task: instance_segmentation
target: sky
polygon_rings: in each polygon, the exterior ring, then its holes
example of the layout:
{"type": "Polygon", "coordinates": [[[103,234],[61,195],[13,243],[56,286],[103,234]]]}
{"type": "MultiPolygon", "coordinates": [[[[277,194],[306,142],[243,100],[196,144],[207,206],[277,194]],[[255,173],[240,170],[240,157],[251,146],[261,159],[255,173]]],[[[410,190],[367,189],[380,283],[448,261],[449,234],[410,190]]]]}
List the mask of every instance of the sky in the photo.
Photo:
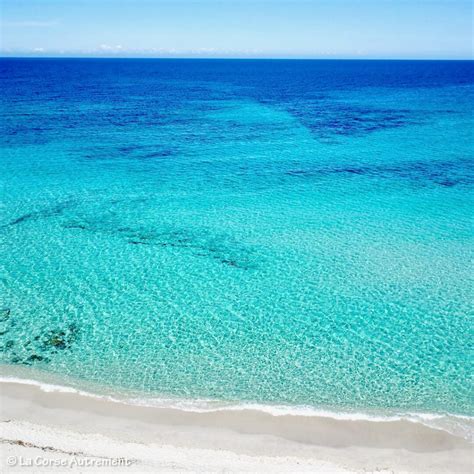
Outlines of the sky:
{"type": "Polygon", "coordinates": [[[94,56],[171,57],[308,58],[473,59],[473,9],[471,1],[459,0],[0,0],[0,56],[94,56]]]}

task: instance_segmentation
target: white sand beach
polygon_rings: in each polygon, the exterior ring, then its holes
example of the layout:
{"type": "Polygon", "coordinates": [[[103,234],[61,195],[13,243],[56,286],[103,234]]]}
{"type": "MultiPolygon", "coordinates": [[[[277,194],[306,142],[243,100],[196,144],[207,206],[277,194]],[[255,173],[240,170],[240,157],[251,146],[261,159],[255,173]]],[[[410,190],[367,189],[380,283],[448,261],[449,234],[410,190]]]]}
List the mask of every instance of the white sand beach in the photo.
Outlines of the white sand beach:
{"type": "Polygon", "coordinates": [[[472,447],[465,439],[420,424],[402,420],[384,422],[339,420],[327,417],[287,415],[275,415],[251,409],[195,412],[176,409],[135,406],[87,396],[76,392],[46,391],[37,386],[17,381],[1,382],[1,443],[2,455],[1,472],[63,472],[67,471],[132,472],[361,472],[472,472],[473,462],[472,447]]]}

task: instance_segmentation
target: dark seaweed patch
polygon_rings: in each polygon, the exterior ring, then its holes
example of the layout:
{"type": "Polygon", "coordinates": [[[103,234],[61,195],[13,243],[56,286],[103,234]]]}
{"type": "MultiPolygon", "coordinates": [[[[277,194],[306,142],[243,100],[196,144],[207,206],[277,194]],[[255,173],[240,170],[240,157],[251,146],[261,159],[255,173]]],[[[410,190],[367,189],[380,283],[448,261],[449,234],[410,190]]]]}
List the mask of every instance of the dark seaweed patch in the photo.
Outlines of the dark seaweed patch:
{"type": "Polygon", "coordinates": [[[52,349],[50,348],[62,350],[66,349],[70,349],[72,345],[76,340],[78,331],[76,325],[71,324],[65,329],[55,329],[48,332],[43,336],[42,341],[42,348],[45,350],[52,349]]]}
{"type": "Polygon", "coordinates": [[[450,187],[454,186],[459,183],[457,182],[456,181],[447,179],[448,180],[443,180],[438,182],[438,184],[439,184],[446,187],[450,187]]]}
{"type": "Polygon", "coordinates": [[[125,159],[133,161],[136,160],[152,160],[155,158],[164,158],[176,155],[176,151],[169,148],[161,148],[156,146],[134,145],[127,145],[125,146],[121,146],[112,151],[108,148],[98,148],[88,151],[83,157],[88,160],[103,161],[107,161],[119,159],[125,159]]]}
{"type": "Polygon", "coordinates": [[[86,226],[82,224],[67,224],[63,226],[63,227],[67,229],[75,229],[86,230],[86,226]]]}
{"type": "Polygon", "coordinates": [[[446,187],[453,187],[459,185],[466,185],[474,183],[474,175],[467,160],[437,162],[410,162],[398,165],[377,165],[358,167],[316,167],[305,169],[294,169],[285,171],[286,175],[299,177],[323,177],[337,174],[346,175],[366,175],[364,176],[386,179],[398,179],[410,181],[414,183],[418,186],[423,186],[428,184],[446,187]]]}
{"type": "Polygon", "coordinates": [[[34,354],[30,356],[26,359],[28,363],[29,362],[36,362],[36,361],[40,362],[44,360],[44,357],[41,356],[36,354],[34,354]]]}
{"type": "Polygon", "coordinates": [[[59,216],[68,208],[69,208],[73,202],[69,201],[64,202],[49,208],[42,209],[38,211],[34,211],[23,215],[11,221],[7,224],[1,227],[17,225],[25,222],[33,220],[34,221],[46,218],[59,216]]]}
{"type": "Polygon", "coordinates": [[[350,167],[346,168],[342,168],[342,169],[335,171],[338,172],[345,173],[356,174],[361,175],[365,173],[365,170],[361,168],[353,168],[350,167]]]}
{"type": "Polygon", "coordinates": [[[161,150],[163,151],[158,151],[145,154],[140,157],[142,158],[161,158],[173,156],[175,154],[170,150],[161,150]]]}
{"type": "Polygon", "coordinates": [[[250,269],[252,265],[247,260],[247,258],[242,258],[243,253],[249,253],[246,250],[237,248],[237,252],[241,255],[238,258],[234,257],[235,249],[229,247],[236,247],[235,243],[231,242],[227,242],[215,239],[210,239],[205,236],[198,236],[186,234],[184,231],[173,231],[171,232],[158,233],[146,236],[138,235],[138,239],[130,241],[135,244],[150,245],[154,245],[167,248],[188,250],[191,254],[195,256],[211,258],[218,261],[223,264],[231,267],[243,269],[250,269]]]}
{"type": "Polygon", "coordinates": [[[248,257],[249,253],[248,249],[243,248],[236,243],[228,240],[224,236],[218,239],[210,236],[204,233],[200,234],[189,233],[184,230],[176,230],[159,232],[154,229],[147,229],[139,227],[135,228],[128,226],[116,226],[112,223],[107,223],[103,220],[97,221],[82,221],[78,222],[69,222],[64,224],[64,228],[81,230],[98,233],[114,234],[119,237],[125,239],[128,245],[137,246],[145,246],[166,248],[173,249],[183,249],[195,256],[212,258],[227,266],[243,269],[249,269],[253,267],[248,257]]]}
{"type": "Polygon", "coordinates": [[[8,333],[13,325],[14,325],[12,320],[10,316],[11,316],[11,312],[10,308],[3,308],[0,312],[0,336],[3,336],[8,333]]]}
{"type": "Polygon", "coordinates": [[[24,343],[16,342],[10,339],[4,344],[3,349],[10,362],[15,364],[30,365],[37,363],[48,363],[55,355],[62,351],[71,350],[79,335],[78,327],[74,324],[70,324],[65,326],[47,330],[35,335],[24,343]]]}
{"type": "Polygon", "coordinates": [[[221,262],[222,263],[229,266],[238,268],[239,267],[238,263],[234,260],[222,259],[221,262]]]}
{"type": "Polygon", "coordinates": [[[288,111],[313,133],[322,138],[332,135],[350,136],[351,135],[361,135],[383,130],[402,127],[409,125],[421,123],[423,118],[420,114],[416,114],[412,111],[405,109],[396,109],[368,107],[337,102],[331,102],[324,100],[313,102],[311,107],[305,106],[304,110],[300,110],[297,104],[290,105],[288,111]]]}
{"type": "Polygon", "coordinates": [[[338,174],[361,175],[367,174],[367,169],[360,167],[317,167],[319,168],[299,169],[294,169],[285,171],[285,174],[292,176],[324,176],[338,174]]]}
{"type": "Polygon", "coordinates": [[[0,321],[5,321],[9,319],[11,313],[11,309],[9,308],[4,308],[0,309],[0,321]]]}

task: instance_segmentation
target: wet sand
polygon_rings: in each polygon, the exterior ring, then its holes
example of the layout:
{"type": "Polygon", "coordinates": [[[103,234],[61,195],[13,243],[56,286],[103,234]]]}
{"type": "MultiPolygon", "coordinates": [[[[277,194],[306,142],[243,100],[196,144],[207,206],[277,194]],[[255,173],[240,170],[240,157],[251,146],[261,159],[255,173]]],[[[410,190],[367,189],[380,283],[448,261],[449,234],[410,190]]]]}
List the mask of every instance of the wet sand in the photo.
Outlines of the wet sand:
{"type": "Polygon", "coordinates": [[[1,404],[2,471],[26,468],[18,463],[32,462],[43,463],[47,466],[36,465],[36,470],[64,470],[71,467],[82,471],[92,469],[101,471],[122,469],[130,472],[147,471],[240,472],[245,471],[272,472],[472,472],[473,463],[472,446],[467,440],[421,424],[403,420],[387,421],[341,420],[327,417],[296,415],[276,415],[252,409],[194,412],[171,408],[136,406],[88,396],[75,392],[44,391],[38,386],[15,382],[4,382],[0,384],[1,404]],[[8,466],[12,456],[16,458],[16,466],[8,466]],[[117,465],[119,457],[131,465],[117,465]],[[51,465],[56,458],[59,466],[51,465]]]}

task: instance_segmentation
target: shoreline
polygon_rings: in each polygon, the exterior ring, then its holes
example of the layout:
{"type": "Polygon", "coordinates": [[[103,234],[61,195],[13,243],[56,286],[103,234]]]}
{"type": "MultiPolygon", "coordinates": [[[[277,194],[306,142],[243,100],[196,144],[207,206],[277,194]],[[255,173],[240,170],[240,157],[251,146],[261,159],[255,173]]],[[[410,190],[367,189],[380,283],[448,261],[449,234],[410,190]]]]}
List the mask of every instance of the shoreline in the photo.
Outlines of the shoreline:
{"type": "Polygon", "coordinates": [[[407,421],[413,423],[419,423],[433,429],[441,430],[474,443],[474,416],[448,413],[416,412],[397,412],[393,410],[384,412],[380,410],[362,411],[337,410],[328,408],[318,408],[308,405],[290,405],[236,400],[232,401],[214,399],[167,397],[154,397],[142,392],[101,386],[94,382],[82,381],[42,371],[28,367],[22,367],[0,364],[0,387],[5,383],[15,383],[37,387],[44,392],[52,392],[73,393],[86,397],[132,406],[162,409],[173,409],[186,412],[197,413],[226,412],[247,410],[265,413],[274,416],[298,416],[324,418],[343,421],[384,422],[407,421]]]}
{"type": "Polygon", "coordinates": [[[89,396],[74,389],[67,391],[46,391],[38,386],[18,381],[0,381],[3,464],[8,456],[32,456],[34,452],[58,456],[63,459],[76,458],[78,454],[107,459],[123,457],[135,459],[133,465],[119,469],[135,470],[194,471],[230,471],[327,472],[468,472],[472,469],[472,446],[467,440],[444,431],[405,419],[379,421],[338,419],[325,416],[286,414],[277,415],[247,407],[200,411],[194,411],[172,408],[131,405],[118,400],[89,396]]]}

